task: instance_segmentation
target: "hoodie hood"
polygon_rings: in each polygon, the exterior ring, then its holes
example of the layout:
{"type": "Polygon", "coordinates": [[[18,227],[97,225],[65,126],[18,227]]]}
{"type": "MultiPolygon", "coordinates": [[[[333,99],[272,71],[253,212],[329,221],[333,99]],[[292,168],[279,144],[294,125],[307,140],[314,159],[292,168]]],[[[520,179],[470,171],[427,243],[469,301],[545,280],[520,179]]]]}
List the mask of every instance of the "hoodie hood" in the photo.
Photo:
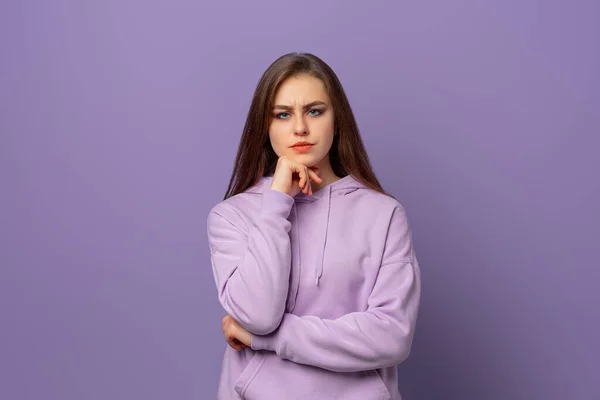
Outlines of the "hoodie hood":
{"type": "MultiPolygon", "coordinates": [[[[314,211],[317,216],[317,220],[319,225],[317,231],[319,236],[316,241],[322,244],[314,266],[315,285],[318,285],[320,279],[323,274],[323,263],[329,226],[332,197],[347,195],[359,189],[366,189],[365,185],[359,182],[350,175],[348,175],[324,187],[310,195],[299,192],[294,198],[295,203],[293,207],[295,208],[298,202],[313,203],[314,211]]],[[[247,192],[263,194],[265,190],[270,190],[270,186],[273,179],[273,175],[262,177],[256,185],[247,190],[247,192]]]]}

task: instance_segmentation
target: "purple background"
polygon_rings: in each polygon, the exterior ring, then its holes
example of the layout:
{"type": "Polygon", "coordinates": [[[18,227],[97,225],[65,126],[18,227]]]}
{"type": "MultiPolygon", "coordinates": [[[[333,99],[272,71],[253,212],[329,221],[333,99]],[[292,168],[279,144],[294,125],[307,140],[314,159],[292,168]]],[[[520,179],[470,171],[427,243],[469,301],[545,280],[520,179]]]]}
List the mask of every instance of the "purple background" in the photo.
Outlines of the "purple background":
{"type": "Polygon", "coordinates": [[[412,355],[400,368],[405,400],[460,399],[599,399],[600,275],[599,255],[600,41],[599,1],[338,1],[304,2],[247,1],[230,2],[113,0],[93,2],[4,0],[0,8],[0,398],[8,400],[35,399],[214,399],[225,345],[205,235],[207,212],[224,194],[252,92],[262,71],[279,55],[295,50],[317,53],[336,70],[347,91],[375,169],[385,187],[406,206],[411,220],[424,278],[422,309],[412,355]]]}

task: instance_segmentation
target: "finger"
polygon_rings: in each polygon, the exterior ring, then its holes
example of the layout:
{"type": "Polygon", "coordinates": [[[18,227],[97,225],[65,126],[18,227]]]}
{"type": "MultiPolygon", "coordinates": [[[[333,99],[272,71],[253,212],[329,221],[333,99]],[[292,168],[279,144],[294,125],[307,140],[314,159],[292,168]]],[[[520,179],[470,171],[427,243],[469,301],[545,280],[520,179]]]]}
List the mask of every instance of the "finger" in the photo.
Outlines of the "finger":
{"type": "Polygon", "coordinates": [[[311,169],[308,169],[308,173],[311,179],[318,183],[322,183],[322,179],[316,174],[318,173],[311,169]]]}
{"type": "Polygon", "coordinates": [[[234,349],[234,350],[239,351],[242,349],[241,345],[233,341],[227,341],[228,345],[234,349]]]}
{"type": "Polygon", "coordinates": [[[301,166],[298,171],[299,180],[298,181],[298,185],[301,191],[304,192],[304,189],[306,185],[307,177],[302,168],[301,166]]]}
{"type": "Polygon", "coordinates": [[[225,338],[227,342],[230,346],[238,351],[247,346],[238,339],[237,338],[235,333],[233,329],[229,329],[225,334],[225,338]]]}
{"type": "Polygon", "coordinates": [[[297,172],[298,172],[299,178],[299,187],[303,189],[306,184],[307,178],[307,176],[305,172],[302,168],[299,168],[297,172]]]}
{"type": "Polygon", "coordinates": [[[237,340],[234,340],[232,343],[232,347],[236,350],[238,351],[242,350],[242,346],[244,345],[237,340]]]}
{"type": "Polygon", "coordinates": [[[229,315],[225,315],[227,316],[223,317],[222,321],[222,325],[225,326],[231,322],[233,318],[229,315]]]}
{"type": "Polygon", "coordinates": [[[235,335],[231,334],[231,332],[227,332],[225,335],[225,340],[229,343],[234,343],[232,342],[236,339],[235,335]]]}
{"type": "Polygon", "coordinates": [[[306,179],[305,184],[305,193],[308,194],[310,193],[310,186],[311,182],[310,180],[309,169],[305,167],[304,171],[306,179]]]}
{"type": "Polygon", "coordinates": [[[226,340],[230,341],[237,340],[238,332],[238,331],[237,327],[233,324],[232,324],[228,326],[227,325],[225,334],[226,340]]]}

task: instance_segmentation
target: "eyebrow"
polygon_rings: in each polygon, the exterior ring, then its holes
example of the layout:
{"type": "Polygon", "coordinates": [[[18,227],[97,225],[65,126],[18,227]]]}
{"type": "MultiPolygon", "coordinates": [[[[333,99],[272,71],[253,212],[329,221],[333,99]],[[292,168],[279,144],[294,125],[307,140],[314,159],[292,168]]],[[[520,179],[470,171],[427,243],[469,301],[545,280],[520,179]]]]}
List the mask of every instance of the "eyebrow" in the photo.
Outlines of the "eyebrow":
{"type": "MultiPolygon", "coordinates": [[[[323,105],[328,105],[324,102],[322,101],[314,101],[303,106],[303,110],[306,110],[316,106],[323,105]]],[[[289,110],[293,110],[293,107],[285,105],[276,105],[272,108],[274,109],[289,110]]]]}

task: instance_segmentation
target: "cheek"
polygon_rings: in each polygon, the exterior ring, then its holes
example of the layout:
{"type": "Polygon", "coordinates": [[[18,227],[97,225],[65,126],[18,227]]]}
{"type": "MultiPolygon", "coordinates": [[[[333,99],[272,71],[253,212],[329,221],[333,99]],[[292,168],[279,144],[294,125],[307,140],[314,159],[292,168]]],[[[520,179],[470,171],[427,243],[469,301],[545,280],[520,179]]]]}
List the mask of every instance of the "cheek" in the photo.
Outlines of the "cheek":
{"type": "Polygon", "coordinates": [[[327,145],[327,147],[330,147],[333,141],[334,132],[334,122],[332,118],[320,120],[315,126],[313,131],[318,132],[319,140],[322,143],[327,145]]]}
{"type": "Polygon", "coordinates": [[[284,143],[283,145],[282,140],[283,135],[278,132],[276,128],[271,127],[269,131],[269,137],[271,145],[273,149],[278,156],[282,156],[282,151],[284,147],[284,143]]]}

